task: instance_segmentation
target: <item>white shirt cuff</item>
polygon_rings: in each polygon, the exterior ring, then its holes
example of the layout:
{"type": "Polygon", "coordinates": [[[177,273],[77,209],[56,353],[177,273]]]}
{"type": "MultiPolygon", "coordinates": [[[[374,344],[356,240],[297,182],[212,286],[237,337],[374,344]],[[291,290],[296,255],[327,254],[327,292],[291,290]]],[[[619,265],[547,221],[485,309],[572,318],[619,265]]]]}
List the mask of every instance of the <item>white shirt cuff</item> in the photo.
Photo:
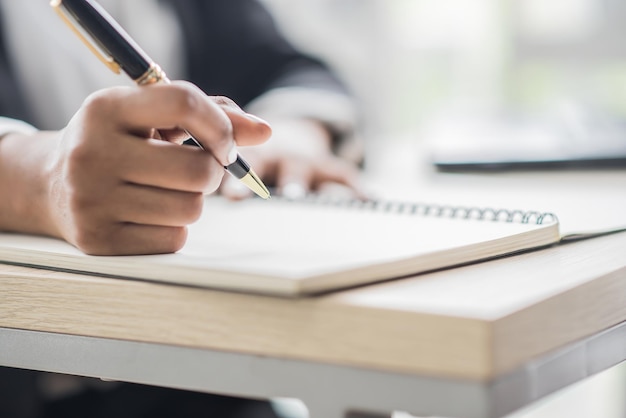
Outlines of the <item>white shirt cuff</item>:
{"type": "Polygon", "coordinates": [[[0,138],[4,136],[9,133],[14,133],[31,134],[38,131],[35,127],[25,122],[18,120],[0,116],[0,138]]]}
{"type": "Polygon", "coordinates": [[[357,135],[357,125],[358,121],[357,110],[351,98],[341,93],[325,90],[302,87],[285,87],[271,90],[258,97],[246,106],[246,111],[266,119],[271,122],[272,119],[301,118],[317,120],[327,126],[333,134],[335,152],[340,156],[351,160],[358,161],[362,158],[363,146],[361,139],[357,135]]]}

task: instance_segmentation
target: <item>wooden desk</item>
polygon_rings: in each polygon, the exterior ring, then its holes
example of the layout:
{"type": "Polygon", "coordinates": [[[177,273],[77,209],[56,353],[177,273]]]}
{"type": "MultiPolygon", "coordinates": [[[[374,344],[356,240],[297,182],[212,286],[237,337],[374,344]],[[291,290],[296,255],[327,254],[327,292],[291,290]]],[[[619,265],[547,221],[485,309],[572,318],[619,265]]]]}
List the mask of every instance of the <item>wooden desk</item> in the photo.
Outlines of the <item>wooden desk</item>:
{"type": "MultiPolygon", "coordinates": [[[[79,275],[0,265],[0,365],[11,366],[250,397],[293,397],[305,401],[313,418],[340,418],[353,409],[381,413],[399,410],[425,415],[477,418],[498,417],[528,404],[556,390],[626,360],[626,232],[493,261],[310,298],[294,300],[79,275]]],[[[419,157],[426,156],[409,141],[405,150],[399,145],[376,150],[368,171],[388,197],[409,200],[490,205],[556,211],[566,233],[626,224],[624,220],[626,172],[531,173],[490,176],[435,175],[419,157]]]]}
{"type": "Polygon", "coordinates": [[[498,417],[528,404],[556,390],[626,360],[626,232],[600,238],[445,271],[310,298],[293,300],[64,273],[0,265],[0,365],[251,397],[292,397],[304,400],[314,418],[338,418],[353,410],[384,413],[397,409],[423,415],[475,418],[498,417]]]}

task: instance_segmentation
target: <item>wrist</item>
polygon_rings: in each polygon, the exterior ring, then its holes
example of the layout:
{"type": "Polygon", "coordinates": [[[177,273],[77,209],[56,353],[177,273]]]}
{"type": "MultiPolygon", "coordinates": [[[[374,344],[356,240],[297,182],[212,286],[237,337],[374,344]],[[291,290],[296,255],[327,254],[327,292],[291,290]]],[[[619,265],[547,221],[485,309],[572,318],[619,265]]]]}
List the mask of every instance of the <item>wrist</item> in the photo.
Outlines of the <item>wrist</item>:
{"type": "Polygon", "coordinates": [[[53,132],[36,132],[31,134],[15,133],[10,133],[4,136],[0,140],[0,230],[54,236],[60,238],[60,234],[52,220],[50,200],[50,184],[52,177],[52,158],[57,141],[57,134],[53,132]]]}

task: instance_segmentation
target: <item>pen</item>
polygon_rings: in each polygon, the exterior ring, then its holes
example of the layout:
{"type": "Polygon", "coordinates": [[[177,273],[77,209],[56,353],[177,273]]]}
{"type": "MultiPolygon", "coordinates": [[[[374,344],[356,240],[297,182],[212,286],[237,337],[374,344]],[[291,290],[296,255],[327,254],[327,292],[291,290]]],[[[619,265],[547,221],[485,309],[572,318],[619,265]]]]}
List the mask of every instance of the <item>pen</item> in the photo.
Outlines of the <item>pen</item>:
{"type": "MultiPolygon", "coordinates": [[[[171,83],[164,71],[152,60],[148,56],[110,15],[96,2],[92,0],[51,0],[50,4],[62,19],[85,44],[109,69],[118,74],[123,70],[138,86],[156,83],[171,83]],[[88,40],[83,31],[91,37],[97,46],[88,40]]],[[[246,161],[238,155],[236,161],[224,168],[259,196],[265,199],[270,198],[270,192],[246,161]]],[[[203,148],[200,143],[190,135],[190,139],[196,146],[203,148]]]]}

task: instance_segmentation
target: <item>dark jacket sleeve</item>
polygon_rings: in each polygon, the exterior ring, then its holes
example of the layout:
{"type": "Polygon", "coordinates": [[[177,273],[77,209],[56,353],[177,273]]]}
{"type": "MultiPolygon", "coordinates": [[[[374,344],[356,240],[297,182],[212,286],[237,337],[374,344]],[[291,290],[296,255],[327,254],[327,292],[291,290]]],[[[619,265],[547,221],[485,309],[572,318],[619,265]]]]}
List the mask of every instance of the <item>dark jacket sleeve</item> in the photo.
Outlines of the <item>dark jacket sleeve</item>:
{"type": "Polygon", "coordinates": [[[203,89],[207,94],[228,96],[237,102],[240,106],[244,106],[261,94],[273,88],[289,86],[299,86],[333,90],[345,92],[344,86],[321,62],[297,51],[281,34],[267,10],[257,0],[171,0],[171,4],[179,15],[182,25],[186,44],[187,68],[188,79],[203,89]]]}

